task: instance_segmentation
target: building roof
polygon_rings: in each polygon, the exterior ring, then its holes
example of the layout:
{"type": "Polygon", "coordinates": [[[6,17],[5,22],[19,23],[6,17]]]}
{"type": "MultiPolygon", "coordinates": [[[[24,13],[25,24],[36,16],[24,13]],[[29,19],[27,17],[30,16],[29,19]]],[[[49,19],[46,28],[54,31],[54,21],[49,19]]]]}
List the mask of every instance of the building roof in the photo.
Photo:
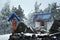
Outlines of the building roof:
{"type": "Polygon", "coordinates": [[[52,13],[48,13],[44,14],[36,14],[34,17],[33,21],[39,20],[40,21],[44,21],[49,20],[53,17],[52,13]]]}
{"type": "Polygon", "coordinates": [[[18,21],[20,21],[20,18],[15,14],[17,13],[13,13],[9,18],[8,21],[10,21],[14,18],[18,21]]]}

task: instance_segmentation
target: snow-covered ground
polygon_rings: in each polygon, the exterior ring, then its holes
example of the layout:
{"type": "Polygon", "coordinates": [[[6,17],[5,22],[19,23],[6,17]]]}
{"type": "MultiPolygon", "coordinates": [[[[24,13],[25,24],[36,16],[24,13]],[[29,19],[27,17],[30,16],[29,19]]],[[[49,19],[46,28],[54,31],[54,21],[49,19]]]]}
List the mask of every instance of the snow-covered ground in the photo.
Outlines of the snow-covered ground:
{"type": "Polygon", "coordinates": [[[0,35],[0,40],[8,40],[10,35],[12,34],[6,34],[4,35],[0,35]]]}
{"type": "MultiPolygon", "coordinates": [[[[0,40],[8,40],[11,34],[6,34],[4,35],[0,35],[0,40]]],[[[24,35],[28,36],[32,36],[34,34],[32,33],[24,33],[24,35]]],[[[35,34],[36,37],[39,35],[41,36],[48,35],[47,33],[44,34],[35,34]]]]}

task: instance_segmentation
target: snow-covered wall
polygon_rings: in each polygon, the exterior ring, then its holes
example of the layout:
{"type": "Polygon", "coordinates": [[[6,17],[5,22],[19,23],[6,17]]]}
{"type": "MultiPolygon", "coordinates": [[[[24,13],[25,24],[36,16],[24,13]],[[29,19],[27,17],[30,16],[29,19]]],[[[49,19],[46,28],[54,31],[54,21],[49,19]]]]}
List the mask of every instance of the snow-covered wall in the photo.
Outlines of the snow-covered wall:
{"type": "Polygon", "coordinates": [[[52,22],[47,22],[47,31],[48,33],[54,21],[50,21],[52,22]]]}

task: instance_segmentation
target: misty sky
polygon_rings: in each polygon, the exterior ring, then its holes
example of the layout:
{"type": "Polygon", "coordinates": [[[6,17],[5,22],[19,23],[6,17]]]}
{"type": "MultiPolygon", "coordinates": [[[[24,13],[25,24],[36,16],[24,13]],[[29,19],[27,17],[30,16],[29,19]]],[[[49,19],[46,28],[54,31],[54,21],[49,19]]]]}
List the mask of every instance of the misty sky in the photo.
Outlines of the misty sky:
{"type": "MultiPolygon", "coordinates": [[[[8,1],[10,1],[10,10],[13,6],[17,7],[20,3],[22,9],[24,10],[24,14],[26,14],[26,15],[31,12],[34,11],[34,5],[36,1],[36,0],[0,0],[0,10],[3,8],[4,4],[8,1]]],[[[49,4],[54,3],[52,2],[57,2],[57,4],[60,4],[60,0],[37,0],[37,1],[39,5],[40,2],[42,5],[41,4],[40,9],[45,9],[48,5],[49,4]]]]}

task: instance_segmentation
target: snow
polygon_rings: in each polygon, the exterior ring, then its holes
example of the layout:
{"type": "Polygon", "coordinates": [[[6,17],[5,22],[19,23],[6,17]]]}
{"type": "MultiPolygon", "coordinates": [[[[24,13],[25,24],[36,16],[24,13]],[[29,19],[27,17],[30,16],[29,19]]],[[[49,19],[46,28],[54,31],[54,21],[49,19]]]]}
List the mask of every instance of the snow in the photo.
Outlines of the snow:
{"type": "Polygon", "coordinates": [[[48,33],[40,34],[41,33],[36,34],[32,33],[24,33],[25,36],[30,36],[31,38],[33,34],[34,35],[37,37],[40,36],[44,36],[48,35],[48,33]]]}
{"type": "Polygon", "coordinates": [[[4,35],[0,35],[0,40],[8,40],[10,35],[12,34],[6,34],[4,35]]]}
{"type": "MultiPolygon", "coordinates": [[[[8,40],[11,34],[6,34],[4,35],[0,35],[0,40],[8,40]]],[[[24,33],[24,35],[29,36],[31,36],[32,38],[33,33],[24,33]]],[[[48,35],[47,33],[44,34],[35,34],[36,37],[39,35],[41,36],[48,35]]]]}

